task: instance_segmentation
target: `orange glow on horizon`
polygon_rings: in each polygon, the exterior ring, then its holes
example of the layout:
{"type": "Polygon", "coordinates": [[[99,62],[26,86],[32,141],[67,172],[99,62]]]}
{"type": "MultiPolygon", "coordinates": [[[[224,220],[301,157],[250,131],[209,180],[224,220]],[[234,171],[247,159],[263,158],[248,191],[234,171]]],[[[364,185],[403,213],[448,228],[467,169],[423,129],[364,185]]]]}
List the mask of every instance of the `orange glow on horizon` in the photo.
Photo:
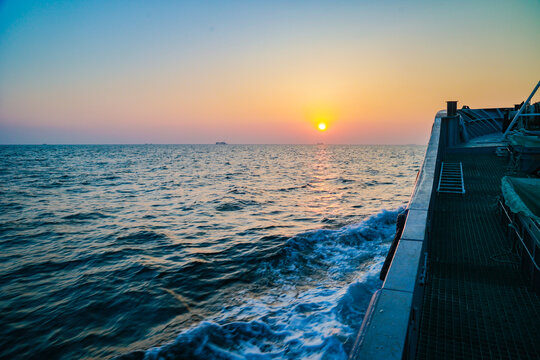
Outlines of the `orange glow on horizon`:
{"type": "MultiPolygon", "coordinates": [[[[535,46],[540,1],[501,2],[487,12],[485,2],[466,2],[461,6],[446,2],[409,2],[403,6],[389,6],[385,3],[347,2],[329,12],[327,4],[282,3],[271,6],[257,2],[246,4],[212,4],[160,2],[149,17],[146,8],[96,2],[86,5],[68,5],[63,2],[38,2],[31,6],[12,0],[0,1],[2,25],[0,31],[0,143],[214,143],[219,140],[235,143],[324,143],[426,144],[436,112],[445,108],[447,99],[457,99],[459,109],[465,104],[475,108],[508,106],[523,101],[537,82],[540,47],[535,46]],[[447,44],[460,42],[460,52],[447,52],[447,44]],[[501,44],[510,44],[504,58],[500,57],[501,44]],[[93,23],[100,24],[98,33],[87,29],[93,23]],[[60,39],[47,47],[50,39],[60,39]],[[109,54],[105,56],[91,56],[87,54],[109,54]],[[515,23],[511,28],[500,25],[515,23]]],[[[540,100],[538,92],[532,103],[540,100]]]]}

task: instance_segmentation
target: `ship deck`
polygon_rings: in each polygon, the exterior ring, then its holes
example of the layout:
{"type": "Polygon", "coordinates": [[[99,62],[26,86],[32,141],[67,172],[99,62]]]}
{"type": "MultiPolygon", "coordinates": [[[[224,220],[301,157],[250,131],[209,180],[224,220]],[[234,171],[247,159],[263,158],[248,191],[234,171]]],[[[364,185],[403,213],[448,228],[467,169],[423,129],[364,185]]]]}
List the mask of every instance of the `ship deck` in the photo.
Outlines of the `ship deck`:
{"type": "Polygon", "coordinates": [[[463,149],[458,152],[443,155],[443,161],[463,163],[464,180],[466,195],[436,194],[431,227],[432,231],[428,248],[428,274],[424,294],[417,355],[418,359],[472,358],[479,359],[540,359],[540,296],[529,287],[510,251],[512,244],[507,240],[506,229],[496,203],[500,194],[500,180],[507,172],[507,161],[487,153],[463,149]]]}

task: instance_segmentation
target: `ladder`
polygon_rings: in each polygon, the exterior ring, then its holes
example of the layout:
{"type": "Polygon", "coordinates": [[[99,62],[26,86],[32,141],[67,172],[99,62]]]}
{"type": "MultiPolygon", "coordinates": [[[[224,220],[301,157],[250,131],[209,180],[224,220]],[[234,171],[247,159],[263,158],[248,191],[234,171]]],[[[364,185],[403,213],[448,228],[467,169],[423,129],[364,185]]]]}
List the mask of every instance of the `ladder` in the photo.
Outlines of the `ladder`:
{"type": "Polygon", "coordinates": [[[438,193],[444,193],[465,194],[465,189],[463,179],[463,170],[461,162],[457,163],[443,162],[442,161],[440,174],[439,183],[437,190],[438,193]]]}

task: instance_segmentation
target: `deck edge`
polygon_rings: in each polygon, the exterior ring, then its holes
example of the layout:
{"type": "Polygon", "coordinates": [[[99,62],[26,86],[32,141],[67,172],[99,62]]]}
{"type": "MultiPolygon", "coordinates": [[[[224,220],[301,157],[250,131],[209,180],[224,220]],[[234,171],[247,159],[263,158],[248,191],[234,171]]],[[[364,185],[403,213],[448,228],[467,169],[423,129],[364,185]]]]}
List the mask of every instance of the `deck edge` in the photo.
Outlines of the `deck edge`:
{"type": "Polygon", "coordinates": [[[406,356],[407,339],[411,330],[411,325],[417,329],[418,321],[414,298],[416,298],[415,290],[419,285],[418,279],[422,270],[426,245],[426,237],[429,221],[429,213],[431,206],[437,171],[441,133],[441,119],[446,115],[446,111],[439,111],[435,118],[423,163],[416,182],[408,207],[409,211],[401,239],[389,269],[387,276],[380,292],[375,294],[364,318],[361,328],[349,357],[350,360],[361,359],[400,359],[406,356]]]}

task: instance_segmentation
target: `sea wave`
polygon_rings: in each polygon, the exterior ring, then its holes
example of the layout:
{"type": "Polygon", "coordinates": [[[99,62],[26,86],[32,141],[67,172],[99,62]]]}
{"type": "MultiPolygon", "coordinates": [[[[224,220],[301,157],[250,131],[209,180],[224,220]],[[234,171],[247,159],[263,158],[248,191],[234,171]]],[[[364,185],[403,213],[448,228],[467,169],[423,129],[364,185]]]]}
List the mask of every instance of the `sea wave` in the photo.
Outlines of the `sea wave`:
{"type": "Polygon", "coordinates": [[[217,211],[236,211],[241,210],[246,207],[249,206],[254,206],[261,205],[257,202],[252,200],[235,200],[237,201],[224,202],[215,207],[217,211]]]}
{"type": "Polygon", "coordinates": [[[395,231],[395,220],[402,208],[392,211],[384,210],[357,224],[348,225],[336,230],[320,229],[299,234],[288,239],[278,250],[274,248],[272,256],[266,257],[259,262],[253,278],[260,290],[257,296],[250,296],[249,292],[238,292],[237,297],[242,300],[241,305],[224,306],[221,312],[180,333],[173,342],[144,351],[137,351],[124,355],[122,359],[235,359],[346,359],[372,294],[380,285],[378,274],[390,241],[395,231]]]}
{"type": "Polygon", "coordinates": [[[91,220],[102,219],[110,217],[110,216],[102,212],[96,211],[92,211],[94,212],[78,212],[67,215],[62,218],[65,220],[80,221],[91,220]]]}

